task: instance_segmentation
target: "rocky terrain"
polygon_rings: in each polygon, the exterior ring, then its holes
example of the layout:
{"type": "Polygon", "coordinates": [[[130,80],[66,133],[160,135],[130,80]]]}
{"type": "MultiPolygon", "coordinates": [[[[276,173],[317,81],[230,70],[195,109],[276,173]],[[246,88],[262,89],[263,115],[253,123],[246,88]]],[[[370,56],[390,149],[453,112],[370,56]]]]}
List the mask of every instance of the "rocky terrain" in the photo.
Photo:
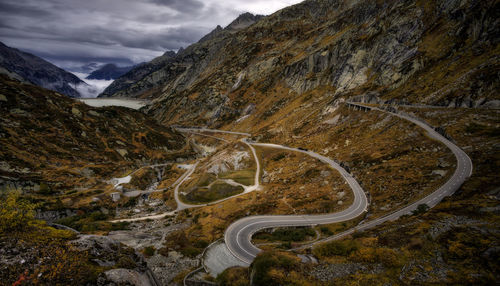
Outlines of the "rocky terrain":
{"type": "Polygon", "coordinates": [[[105,64],[105,65],[96,70],[91,72],[86,78],[88,79],[105,80],[113,80],[121,76],[129,71],[133,68],[133,66],[123,67],[119,67],[114,64],[105,64]]]}
{"type": "Polygon", "coordinates": [[[103,91],[100,97],[122,97],[155,98],[164,90],[168,84],[177,81],[174,87],[189,85],[194,78],[205,69],[210,59],[206,57],[209,50],[214,54],[218,47],[225,46],[227,41],[231,39],[235,33],[249,26],[263,17],[261,16],[255,16],[249,13],[246,13],[241,15],[229,25],[225,29],[219,26],[214,30],[194,44],[185,49],[181,49],[176,53],[172,52],[168,52],[146,64],[140,65],[116,80],[107,88],[103,91]],[[191,71],[196,71],[196,75],[191,71]]]}
{"type": "MultiPolygon", "coordinates": [[[[264,247],[267,251],[253,262],[250,271],[242,268],[228,269],[216,278],[221,285],[248,285],[252,280],[254,285],[279,285],[301,281],[302,285],[421,285],[440,284],[487,285],[498,279],[498,264],[496,260],[498,253],[498,210],[499,202],[498,177],[495,173],[499,163],[498,152],[500,148],[498,110],[480,110],[472,108],[438,108],[404,107],[405,112],[424,119],[431,124],[439,125],[473,158],[474,170],[471,177],[455,195],[446,198],[430,211],[423,208],[410,215],[363,232],[355,233],[346,239],[321,244],[305,250],[304,254],[313,254],[320,263],[302,262],[287,253],[283,253],[283,248],[295,247],[299,245],[286,236],[266,241],[275,243],[264,247]]],[[[393,169],[389,175],[373,173],[374,169],[365,165],[359,174],[355,170],[361,162],[350,161],[358,155],[352,153],[346,161],[355,175],[368,190],[371,197],[369,211],[365,220],[406,200],[402,197],[394,200],[394,196],[411,194],[407,187],[422,190],[424,186],[417,187],[408,174],[400,186],[395,179],[407,167],[395,161],[405,158],[401,154],[382,161],[389,164],[379,170],[393,169]],[[384,182],[377,187],[377,182],[384,182]]],[[[360,219],[350,222],[318,227],[317,230],[323,238],[359,224],[360,219]]],[[[356,113],[365,120],[379,126],[384,120],[369,120],[369,113],[350,110],[350,117],[356,113]]],[[[308,135],[308,140],[299,139],[302,145],[318,150],[318,145],[307,145],[316,142],[323,142],[308,135]]],[[[416,176],[428,180],[438,174],[430,167],[428,176],[424,172],[416,176]]],[[[353,151],[359,143],[349,143],[350,148],[337,149],[342,154],[342,149],[353,151]]],[[[439,169],[451,167],[445,160],[436,165],[439,169]]],[[[374,135],[371,143],[379,146],[380,135],[374,135]]],[[[393,143],[385,142],[380,145],[396,147],[393,143]]],[[[424,167],[421,162],[411,166],[424,167]]],[[[339,135],[337,127],[331,133],[339,135]]],[[[356,126],[351,117],[351,128],[356,126]]],[[[377,154],[373,149],[367,154],[377,154]]]]}
{"type": "Polygon", "coordinates": [[[366,213],[352,220],[330,225],[264,230],[252,238],[264,250],[248,268],[232,267],[213,278],[202,269],[188,279],[224,285],[492,285],[499,281],[499,168],[500,132],[498,48],[499,36],[498,1],[378,1],[308,0],[265,17],[243,14],[226,28],[218,27],[196,43],[175,53],[169,52],[120,76],[100,97],[132,97],[153,99],[151,104],[137,112],[123,107],[92,108],[59,94],[0,76],[0,182],[4,189],[18,189],[0,199],[0,253],[3,260],[0,276],[9,285],[17,281],[75,283],[67,273],[74,273],[74,279],[100,285],[124,284],[144,285],[155,279],[164,285],[181,285],[184,277],[200,266],[207,248],[213,241],[222,241],[226,229],[234,220],[253,215],[298,215],[336,212],[349,207],[354,193],[337,171],[303,153],[257,146],[255,159],[248,142],[272,143],[315,152],[336,161],[361,185],[369,201],[366,213]],[[431,209],[422,204],[413,213],[342,239],[319,244],[309,244],[403,208],[436,190],[450,178],[458,164],[450,150],[412,123],[385,112],[355,108],[345,103],[350,101],[362,102],[421,119],[465,151],[473,161],[473,173],[458,190],[431,209]],[[55,261],[33,259],[49,252],[57,252],[67,272],[62,272],[55,261]],[[250,133],[214,133],[204,129],[171,128],[180,126],[199,126],[250,133]],[[243,191],[254,183],[256,165],[260,165],[259,186],[250,192],[243,191]],[[34,217],[45,220],[67,230],[55,230],[34,217]],[[187,209],[174,210],[181,204],[191,204],[187,209]],[[44,235],[56,241],[47,244],[44,235]]]}
{"type": "Polygon", "coordinates": [[[1,285],[52,285],[56,284],[65,285],[69,284],[84,285],[113,285],[127,283],[138,285],[149,285],[152,278],[151,273],[142,255],[131,248],[115,240],[104,236],[92,235],[84,235],[72,230],[55,229],[42,221],[35,220],[33,216],[33,209],[35,205],[14,193],[10,193],[0,205],[2,212],[2,222],[0,230],[0,269],[1,285]]]}
{"type": "Polygon", "coordinates": [[[85,85],[87,84],[74,75],[38,57],[7,46],[0,42],[0,74],[4,74],[12,78],[37,85],[47,89],[55,91],[71,97],[81,97],[77,90],[77,85],[85,85]]]}
{"type": "Polygon", "coordinates": [[[167,127],[161,126],[140,112],[119,107],[93,108],[57,93],[9,79],[1,75],[0,82],[0,109],[2,113],[0,124],[0,140],[2,147],[0,154],[1,189],[20,188],[29,193],[44,195],[52,195],[73,192],[74,203],[86,197],[78,194],[82,191],[89,189],[105,193],[107,189],[102,189],[110,178],[122,175],[126,171],[142,165],[171,161],[183,156],[187,157],[192,154],[182,135],[167,127]]]}
{"type": "Polygon", "coordinates": [[[369,1],[314,1],[298,4],[261,19],[257,23],[237,32],[225,33],[214,31],[208,38],[181,51],[170,61],[165,63],[159,80],[150,75],[138,82],[150,82],[154,88],[144,92],[123,90],[114,96],[146,96],[159,98],[149,111],[163,122],[178,122],[196,120],[201,124],[214,124],[219,125],[245,115],[251,107],[270,94],[282,89],[283,96],[276,95],[270,104],[280,108],[292,97],[316,90],[330,93],[334,96],[353,96],[369,92],[383,98],[408,102],[450,106],[497,106],[498,80],[498,20],[493,14],[498,8],[495,1],[426,1],[391,1],[377,4],[369,1]]]}

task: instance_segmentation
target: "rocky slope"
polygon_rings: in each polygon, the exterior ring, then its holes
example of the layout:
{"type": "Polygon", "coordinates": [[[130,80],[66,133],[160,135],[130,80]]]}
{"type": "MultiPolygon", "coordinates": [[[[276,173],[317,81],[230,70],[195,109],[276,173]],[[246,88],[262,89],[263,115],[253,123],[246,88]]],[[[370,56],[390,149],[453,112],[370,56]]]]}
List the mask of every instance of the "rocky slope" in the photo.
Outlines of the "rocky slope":
{"type": "Polygon", "coordinates": [[[22,198],[14,193],[1,195],[0,207],[1,211],[0,216],[0,285],[67,285],[71,284],[80,285],[122,285],[127,282],[137,285],[148,285],[153,278],[142,255],[133,249],[105,236],[91,235],[83,235],[70,230],[56,229],[47,225],[45,222],[34,219],[32,210],[36,205],[31,202],[29,198],[22,198]]]}
{"type": "MultiPolygon", "coordinates": [[[[454,195],[445,198],[440,204],[429,210],[423,208],[415,213],[392,222],[387,222],[373,229],[356,233],[342,240],[318,245],[312,249],[312,254],[319,259],[319,264],[301,263],[286,253],[287,259],[279,259],[283,254],[267,252],[255,261],[250,269],[230,269],[217,278],[224,285],[249,285],[252,280],[254,285],[282,285],[301,281],[301,285],[489,285],[499,280],[499,219],[500,199],[499,178],[496,174],[500,161],[500,113],[498,109],[405,107],[400,110],[422,119],[434,126],[441,126],[452,139],[472,158],[474,166],[473,174],[454,195]],[[267,279],[266,283],[257,283],[258,279],[267,279]],[[258,267],[262,262],[266,267],[258,267]]],[[[416,163],[397,161],[404,160],[405,152],[397,151],[398,147],[389,141],[381,142],[381,136],[395,126],[383,119],[371,119],[378,113],[349,110],[337,119],[338,124],[329,126],[326,132],[319,129],[310,130],[307,136],[288,140],[317,151],[322,145],[336,150],[329,154],[348,164],[353,174],[368,191],[371,196],[367,219],[378,210],[387,210],[388,204],[403,204],[409,193],[408,188],[421,191],[424,187],[406,178],[398,183],[398,179],[423,166],[421,162],[416,163]],[[371,131],[358,129],[360,121],[382,129],[372,134],[370,145],[360,146],[360,142],[371,131]],[[340,145],[334,141],[342,142],[348,132],[353,132],[352,143],[340,145]],[[376,157],[378,153],[385,154],[380,163],[372,161],[368,156],[376,157]],[[381,152],[370,150],[370,146],[386,149],[381,152]],[[354,116],[360,116],[361,121],[352,120],[354,116]],[[307,142],[315,142],[316,146],[310,146],[307,142]],[[345,115],[352,117],[346,121],[345,115]],[[395,196],[404,196],[393,200],[395,196]]],[[[356,220],[345,224],[326,225],[318,229],[323,235],[327,236],[357,224],[356,220]]],[[[427,182],[438,174],[430,169],[426,172],[422,169],[413,178],[427,182]]],[[[423,140],[416,139],[403,143],[401,147],[421,149],[423,140]]],[[[395,132],[399,142],[402,136],[412,134],[413,130],[407,127],[405,131],[395,132]]],[[[433,168],[450,168],[450,163],[440,160],[433,168]]],[[[423,154],[409,155],[412,160],[422,158],[423,154]]],[[[434,154],[433,159],[440,158],[434,154]]]]}
{"type": "Polygon", "coordinates": [[[133,68],[133,66],[123,67],[119,67],[114,64],[107,64],[94,71],[88,76],[86,77],[87,79],[108,80],[113,80],[121,76],[129,71],[133,68]]]}
{"type": "Polygon", "coordinates": [[[178,82],[175,86],[185,86],[201,72],[205,69],[207,64],[206,59],[208,50],[213,53],[217,51],[217,47],[222,47],[226,45],[231,41],[232,35],[246,28],[261,19],[263,16],[246,13],[241,15],[225,28],[219,26],[199,41],[185,49],[180,49],[176,55],[174,52],[168,52],[148,63],[139,66],[133,69],[128,73],[117,79],[108,88],[104,90],[100,97],[137,97],[144,98],[157,97],[167,86],[173,82],[178,82]]]}
{"type": "Polygon", "coordinates": [[[142,94],[146,92],[148,93],[156,90],[158,84],[162,79],[164,73],[160,70],[166,65],[175,57],[175,52],[166,52],[163,56],[158,57],[147,63],[141,64],[133,68],[128,72],[118,78],[101,93],[99,97],[144,97],[148,96],[142,94]],[[148,76],[150,80],[143,80],[148,76]]]}
{"type": "MultiPolygon", "coordinates": [[[[372,102],[424,103],[464,108],[398,107],[402,111],[422,118],[454,139],[473,159],[474,173],[459,191],[428,212],[423,211],[354,236],[342,242],[318,246],[311,251],[319,260],[319,265],[301,263],[295,255],[264,252],[249,269],[231,268],[216,279],[223,285],[269,285],[298,284],[304,285],[493,284],[498,280],[498,208],[499,123],[498,96],[498,4],[494,1],[355,1],[309,0],[259,20],[247,15],[224,29],[220,27],[194,45],[175,54],[167,54],[150,63],[135,68],[117,80],[110,96],[157,97],[147,115],[121,108],[94,109],[40,89],[4,79],[0,91],[0,143],[1,173],[8,186],[21,186],[30,199],[37,201],[51,200],[50,209],[79,205],[78,214],[58,222],[85,232],[104,233],[146,254],[149,267],[164,283],[181,285],[182,279],[196,264],[196,259],[209,243],[221,237],[231,222],[248,215],[330,212],[349,204],[349,195],[344,182],[318,163],[289,152],[272,152],[263,148],[257,150],[262,166],[262,189],[221,203],[180,212],[174,217],[125,224],[108,222],[113,219],[155,214],[175,208],[172,185],[186,169],[169,166],[160,171],[166,175],[158,186],[166,191],[114,202],[109,199],[110,192],[116,191],[103,180],[128,174],[139,165],[192,157],[192,151],[178,134],[149,120],[151,115],[164,124],[206,125],[252,133],[253,140],[309,149],[340,162],[360,183],[371,199],[366,216],[341,224],[316,227],[317,237],[325,237],[400,208],[437,188],[451,175],[455,162],[450,152],[411,124],[382,113],[351,110],[344,103],[347,98],[372,102]]],[[[216,159],[229,150],[244,151],[233,135],[216,135],[229,142],[193,134],[190,143],[208,155],[181,190],[211,181],[202,173],[220,165],[216,159]]],[[[145,168],[122,187],[143,188],[158,180],[156,170],[145,168]]],[[[297,247],[295,240],[283,240],[264,249],[297,247]]],[[[249,164],[237,174],[241,181],[252,177],[249,164]]],[[[121,270],[110,273],[115,277],[128,274],[121,270]]],[[[23,272],[19,266],[13,276],[9,282],[23,272]]],[[[195,159],[181,164],[194,164],[195,159]]]]}
{"type": "Polygon", "coordinates": [[[312,90],[319,90],[337,97],[346,97],[370,93],[385,98],[417,103],[459,106],[498,106],[498,35],[500,24],[493,11],[498,11],[498,4],[493,1],[449,1],[445,2],[401,1],[390,1],[379,4],[371,1],[314,1],[305,2],[282,10],[237,33],[229,35],[223,41],[209,42],[202,48],[198,48],[199,60],[194,62],[179,75],[167,81],[157,101],[149,111],[164,122],[178,122],[180,113],[185,121],[196,120],[202,124],[220,124],[244,115],[246,110],[268,96],[276,97],[272,104],[284,105],[285,101],[312,90]],[[284,96],[277,95],[278,88],[285,90],[284,96]]]}
{"type": "Polygon", "coordinates": [[[123,172],[148,163],[162,163],[191,154],[183,136],[169,128],[161,126],[138,111],[119,107],[94,108],[54,92],[13,80],[1,75],[0,80],[0,143],[2,147],[0,151],[0,189],[21,189],[25,192],[41,195],[50,195],[59,194],[59,198],[63,198],[65,193],[69,192],[76,197],[71,200],[75,203],[95,194],[91,194],[91,190],[100,189],[101,194],[108,191],[106,179],[123,175],[123,172]]]}
{"type": "Polygon", "coordinates": [[[389,1],[383,3],[368,1],[310,0],[277,12],[238,32],[228,33],[215,31],[206,39],[187,48],[161,68],[162,72],[145,78],[135,84],[152,83],[152,89],[128,89],[114,95],[151,96],[159,98],[149,111],[163,122],[191,122],[195,120],[202,124],[223,123],[243,115],[248,108],[269,96],[274,96],[273,105],[309,91],[320,89],[333,95],[345,97],[370,93],[383,98],[417,103],[458,106],[498,106],[498,37],[499,23],[494,11],[499,11],[496,1],[389,1]],[[276,90],[281,88],[286,91],[284,96],[277,95],[276,90]]]}
{"type": "Polygon", "coordinates": [[[80,95],[76,89],[78,85],[85,85],[87,84],[74,75],[38,57],[7,46],[0,42],[0,74],[6,74],[13,78],[37,85],[47,89],[53,90],[71,97],[80,97],[80,95]]]}

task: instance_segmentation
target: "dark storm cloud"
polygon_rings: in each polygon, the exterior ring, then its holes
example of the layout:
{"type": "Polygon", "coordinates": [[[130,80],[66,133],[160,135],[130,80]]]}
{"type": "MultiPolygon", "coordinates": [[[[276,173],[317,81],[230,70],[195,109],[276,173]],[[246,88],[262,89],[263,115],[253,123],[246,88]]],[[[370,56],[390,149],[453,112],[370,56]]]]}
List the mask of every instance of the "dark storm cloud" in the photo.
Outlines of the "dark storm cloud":
{"type": "Polygon", "coordinates": [[[168,7],[180,12],[188,13],[192,12],[196,12],[204,8],[205,6],[202,2],[195,0],[150,0],[150,2],[160,5],[168,7]]]}
{"type": "Polygon", "coordinates": [[[240,13],[248,11],[256,13],[267,14],[298,0],[179,0],[84,0],[0,0],[0,40],[6,44],[38,55],[68,69],[90,62],[111,62],[122,64],[138,63],[149,60],[169,50],[176,50],[197,41],[218,25],[227,25],[240,13]]]}
{"type": "Polygon", "coordinates": [[[6,15],[20,15],[29,17],[46,18],[51,16],[53,12],[45,10],[39,8],[35,6],[26,6],[24,5],[20,2],[11,3],[7,2],[0,2],[0,8],[1,14],[6,15]]]}

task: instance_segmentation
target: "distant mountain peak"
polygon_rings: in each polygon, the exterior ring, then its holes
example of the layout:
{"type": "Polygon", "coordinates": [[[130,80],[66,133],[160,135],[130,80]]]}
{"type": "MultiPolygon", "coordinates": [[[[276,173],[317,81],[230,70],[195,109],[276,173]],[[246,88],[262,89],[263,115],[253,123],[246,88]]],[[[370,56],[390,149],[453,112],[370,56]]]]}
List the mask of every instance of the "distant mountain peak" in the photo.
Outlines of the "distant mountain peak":
{"type": "Polygon", "coordinates": [[[108,80],[113,80],[117,78],[131,70],[133,66],[122,67],[118,67],[115,63],[109,63],[104,65],[100,68],[92,72],[86,79],[108,80]]]}
{"type": "Polygon", "coordinates": [[[253,24],[258,21],[265,16],[261,15],[255,15],[251,13],[247,12],[240,15],[224,29],[229,30],[240,30],[245,28],[253,24]]]}
{"type": "Polygon", "coordinates": [[[265,16],[261,15],[255,15],[251,13],[247,12],[240,15],[227,26],[224,28],[219,25],[216,26],[216,28],[199,40],[199,44],[206,41],[211,40],[223,34],[227,34],[227,32],[236,32],[244,29],[250,26],[258,21],[265,16]]]}
{"type": "MultiPolygon", "coordinates": [[[[172,51],[167,51],[162,55],[165,56],[170,57],[174,57],[176,56],[176,52],[172,51]]],[[[179,52],[181,49],[183,48],[179,49],[179,52]]]]}

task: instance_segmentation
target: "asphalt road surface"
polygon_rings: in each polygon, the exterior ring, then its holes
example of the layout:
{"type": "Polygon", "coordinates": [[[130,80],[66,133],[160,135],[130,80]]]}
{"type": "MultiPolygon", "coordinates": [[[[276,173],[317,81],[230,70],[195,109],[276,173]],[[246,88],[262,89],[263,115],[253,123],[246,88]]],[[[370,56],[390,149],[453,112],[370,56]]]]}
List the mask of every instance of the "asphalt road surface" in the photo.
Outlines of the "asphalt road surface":
{"type": "Polygon", "coordinates": [[[382,112],[385,112],[411,122],[427,131],[428,135],[432,138],[441,142],[451,150],[455,156],[457,161],[457,165],[454,173],[448,181],[432,193],[421,199],[401,209],[377,219],[361,224],[356,227],[335,235],[298,248],[299,249],[308,248],[317,244],[342,238],[357,231],[361,231],[371,228],[387,221],[395,220],[404,215],[410,214],[417,209],[419,205],[424,204],[431,208],[438,204],[444,197],[449,196],[459,189],[466,179],[472,175],[473,166],[470,158],[465,152],[449,140],[437,132],[431,127],[418,119],[402,114],[391,112],[374,107],[359,103],[347,103],[354,106],[358,106],[382,112]]]}
{"type": "MultiPolygon", "coordinates": [[[[226,231],[224,236],[226,244],[231,253],[249,265],[261,250],[251,243],[251,236],[260,230],[268,228],[294,226],[303,226],[335,223],[354,219],[365,211],[368,203],[364,192],[357,182],[351,175],[332,160],[311,151],[292,148],[273,144],[257,143],[250,143],[255,146],[278,148],[307,154],[329,164],[333,168],[337,169],[349,184],[354,194],[354,202],[347,210],[336,213],[321,215],[297,215],[269,216],[271,215],[245,217],[231,224],[226,231]]],[[[355,232],[370,228],[390,220],[394,220],[415,210],[422,204],[432,207],[439,203],[444,197],[454,193],[472,173],[472,164],[471,160],[464,151],[426,124],[412,117],[383,110],[378,108],[356,103],[347,103],[351,105],[388,113],[411,122],[427,131],[428,135],[446,145],[454,154],[457,160],[457,167],[453,175],[445,184],[429,195],[397,211],[380,218],[365,223],[339,234],[316,242],[304,247],[309,247],[315,244],[337,239],[355,232]]]]}
{"type": "Polygon", "coordinates": [[[338,171],[347,182],[353,191],[354,195],[354,201],[348,208],[340,212],[330,214],[316,215],[266,215],[245,217],[231,224],[225,232],[224,238],[227,246],[233,255],[249,265],[261,250],[251,243],[251,236],[260,230],[267,228],[294,226],[305,226],[334,223],[350,220],[357,217],[367,210],[368,201],[364,191],[355,179],[344,169],[337,163],[331,159],[311,151],[288,147],[274,144],[260,143],[248,143],[255,146],[280,149],[303,153],[320,160],[338,171]]]}

